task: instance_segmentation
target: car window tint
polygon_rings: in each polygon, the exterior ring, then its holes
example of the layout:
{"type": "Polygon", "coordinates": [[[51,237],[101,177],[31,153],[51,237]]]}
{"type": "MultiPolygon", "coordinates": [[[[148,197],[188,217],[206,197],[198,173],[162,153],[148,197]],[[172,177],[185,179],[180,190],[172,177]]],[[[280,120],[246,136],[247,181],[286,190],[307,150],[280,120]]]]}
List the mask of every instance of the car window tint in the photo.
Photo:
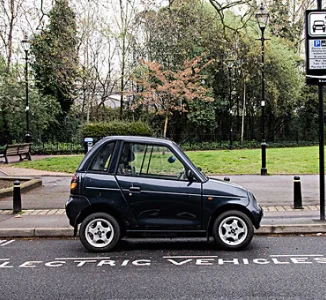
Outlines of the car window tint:
{"type": "Polygon", "coordinates": [[[89,170],[94,171],[99,171],[106,172],[108,169],[113,152],[114,147],[115,143],[108,143],[102,147],[95,157],[89,169],[89,170]]]}
{"type": "Polygon", "coordinates": [[[135,155],[133,149],[133,144],[129,143],[124,143],[122,151],[120,155],[117,172],[117,174],[126,175],[135,175],[136,173],[135,168],[133,163],[135,159],[135,155]]]}
{"type": "Polygon", "coordinates": [[[118,174],[147,177],[156,177],[170,179],[177,179],[182,180],[186,179],[184,175],[184,166],[180,161],[171,151],[168,147],[149,144],[139,144],[135,143],[133,144],[129,143],[124,145],[119,162],[118,174]]]}

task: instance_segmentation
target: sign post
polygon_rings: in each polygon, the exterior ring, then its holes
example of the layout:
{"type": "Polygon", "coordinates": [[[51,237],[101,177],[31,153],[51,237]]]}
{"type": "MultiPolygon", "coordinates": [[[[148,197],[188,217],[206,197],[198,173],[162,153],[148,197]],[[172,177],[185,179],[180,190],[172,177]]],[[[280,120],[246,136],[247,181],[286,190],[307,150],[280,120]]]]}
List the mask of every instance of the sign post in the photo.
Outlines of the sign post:
{"type": "Polygon", "coordinates": [[[318,85],[319,113],[319,166],[320,172],[319,176],[320,182],[320,220],[325,220],[325,183],[324,160],[324,113],[323,86],[326,82],[326,11],[321,9],[322,5],[322,1],[320,0],[317,3],[317,10],[307,10],[306,13],[306,83],[310,85],[318,85]]]}

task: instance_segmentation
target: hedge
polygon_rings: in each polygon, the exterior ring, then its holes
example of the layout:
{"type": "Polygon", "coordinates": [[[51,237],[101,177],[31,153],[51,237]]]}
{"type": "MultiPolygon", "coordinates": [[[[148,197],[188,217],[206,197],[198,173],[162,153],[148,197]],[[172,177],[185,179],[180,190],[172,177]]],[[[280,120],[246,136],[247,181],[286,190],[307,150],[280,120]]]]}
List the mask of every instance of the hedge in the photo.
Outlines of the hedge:
{"type": "Polygon", "coordinates": [[[121,135],[144,136],[153,136],[154,134],[153,130],[149,126],[148,124],[140,121],[134,122],[130,122],[112,121],[114,122],[102,123],[104,122],[98,123],[90,123],[86,125],[82,128],[82,133],[84,137],[92,137],[98,139],[106,136],[121,135]]]}

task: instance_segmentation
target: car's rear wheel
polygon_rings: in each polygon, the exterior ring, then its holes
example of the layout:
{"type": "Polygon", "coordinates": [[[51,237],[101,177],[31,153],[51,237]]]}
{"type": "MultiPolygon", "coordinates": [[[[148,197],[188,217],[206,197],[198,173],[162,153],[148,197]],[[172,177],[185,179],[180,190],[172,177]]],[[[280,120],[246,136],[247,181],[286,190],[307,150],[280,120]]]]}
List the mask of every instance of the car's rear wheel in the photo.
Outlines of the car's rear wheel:
{"type": "Polygon", "coordinates": [[[116,245],[119,240],[120,236],[120,227],[118,223],[114,217],[106,213],[93,213],[84,219],[80,227],[80,234],[79,232],[80,239],[85,248],[93,252],[105,252],[110,250],[116,245]]]}
{"type": "Polygon", "coordinates": [[[228,250],[239,250],[245,248],[251,241],[254,235],[254,231],[252,222],[248,216],[242,212],[238,211],[231,210],[223,213],[217,217],[213,225],[213,235],[216,242],[221,248],[228,250]]]}

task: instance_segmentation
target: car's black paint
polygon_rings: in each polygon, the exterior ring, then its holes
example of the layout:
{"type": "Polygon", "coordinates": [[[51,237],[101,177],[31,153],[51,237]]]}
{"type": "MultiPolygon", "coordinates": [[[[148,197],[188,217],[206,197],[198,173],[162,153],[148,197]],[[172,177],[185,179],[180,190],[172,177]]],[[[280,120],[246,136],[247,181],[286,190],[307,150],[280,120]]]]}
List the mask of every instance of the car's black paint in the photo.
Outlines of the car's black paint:
{"type": "MultiPolygon", "coordinates": [[[[179,147],[175,143],[168,140],[145,137],[115,136],[105,138],[98,142],[84,158],[76,172],[74,180],[77,184],[76,188],[72,189],[70,197],[66,205],[66,212],[71,225],[77,229],[78,224],[82,222],[91,213],[105,212],[113,216],[118,222],[121,227],[122,236],[137,232],[164,232],[168,233],[175,232],[181,235],[191,232],[211,235],[212,225],[216,218],[225,211],[240,211],[246,214],[256,228],[259,228],[263,212],[250,191],[229,182],[209,178],[199,171],[179,147]],[[183,165],[187,174],[191,174],[191,178],[184,180],[173,178],[159,178],[147,176],[128,176],[117,174],[118,164],[123,145],[127,142],[132,143],[157,145],[166,146],[183,165]],[[90,167],[95,157],[103,147],[112,142],[116,143],[110,161],[105,172],[90,171],[90,167]]],[[[170,158],[168,162],[174,162],[170,158]]]]}

